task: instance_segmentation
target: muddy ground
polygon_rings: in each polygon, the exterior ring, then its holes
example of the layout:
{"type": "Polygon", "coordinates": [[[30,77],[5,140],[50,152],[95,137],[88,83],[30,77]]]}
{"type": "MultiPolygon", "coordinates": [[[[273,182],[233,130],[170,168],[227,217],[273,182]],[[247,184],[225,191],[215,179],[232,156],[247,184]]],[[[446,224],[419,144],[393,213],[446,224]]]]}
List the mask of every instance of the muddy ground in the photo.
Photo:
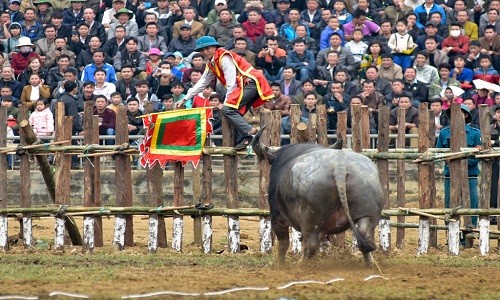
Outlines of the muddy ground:
{"type": "MultiPolygon", "coordinates": [[[[104,220],[105,247],[96,249],[95,253],[88,255],[81,254],[81,247],[67,246],[63,254],[52,250],[54,223],[53,218],[34,220],[34,236],[39,242],[33,250],[24,250],[21,244],[14,244],[9,252],[0,255],[0,295],[37,296],[41,299],[69,299],[65,296],[49,296],[50,292],[61,291],[86,295],[96,299],[115,299],[135,295],[139,298],[156,299],[366,299],[500,299],[500,258],[495,240],[492,244],[492,253],[486,257],[480,257],[476,242],[475,248],[462,250],[460,257],[447,256],[444,231],[439,233],[440,248],[431,250],[430,255],[416,256],[416,248],[418,240],[416,229],[408,229],[404,250],[394,250],[387,256],[375,252],[375,256],[380,268],[364,268],[361,255],[352,254],[347,250],[334,250],[330,253],[322,253],[314,260],[305,264],[297,264],[298,257],[288,255],[286,267],[276,268],[272,266],[273,256],[259,253],[258,246],[258,218],[241,218],[242,243],[248,246],[249,250],[237,255],[228,254],[226,243],[227,232],[226,218],[214,218],[214,233],[213,244],[214,252],[225,250],[220,254],[202,255],[198,246],[190,244],[193,240],[191,218],[185,218],[184,253],[176,253],[169,249],[160,249],[157,254],[147,254],[147,219],[135,218],[135,246],[119,253],[111,245],[114,218],[104,220]],[[202,294],[236,287],[254,287],[264,289],[259,291],[246,290],[214,295],[202,294]],[[310,280],[325,282],[333,279],[339,280],[329,284],[313,283],[296,284],[282,289],[277,289],[290,282],[310,280]],[[166,291],[188,293],[192,295],[161,295],[166,291]],[[367,280],[372,274],[377,276],[367,280]]],[[[9,235],[16,235],[19,224],[9,219],[9,235]]],[[[170,244],[172,220],[167,218],[167,236],[170,244]]]]}

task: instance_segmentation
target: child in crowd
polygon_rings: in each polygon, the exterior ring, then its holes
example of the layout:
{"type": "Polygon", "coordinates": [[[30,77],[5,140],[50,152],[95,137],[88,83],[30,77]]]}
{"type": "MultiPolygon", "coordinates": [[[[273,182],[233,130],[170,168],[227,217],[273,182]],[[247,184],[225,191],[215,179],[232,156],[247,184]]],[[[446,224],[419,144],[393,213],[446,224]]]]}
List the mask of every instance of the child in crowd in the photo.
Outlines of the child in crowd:
{"type": "Polygon", "coordinates": [[[353,30],[353,40],[352,40],[347,43],[346,43],[345,47],[351,51],[356,62],[359,63],[361,62],[363,56],[368,48],[368,46],[366,43],[362,41],[363,37],[363,34],[361,29],[357,28],[353,30]]]}
{"type": "Polygon", "coordinates": [[[6,41],[5,39],[5,50],[9,55],[9,57],[11,57],[16,54],[17,54],[17,52],[16,48],[19,43],[19,39],[24,36],[21,35],[21,32],[22,28],[19,22],[14,22],[12,23],[11,23],[8,29],[10,36],[6,41]]]}
{"type": "Polygon", "coordinates": [[[186,68],[186,64],[184,62],[184,58],[182,54],[178,51],[177,51],[173,53],[174,55],[174,65],[176,68],[182,72],[184,72],[186,68]]]}
{"type": "Polygon", "coordinates": [[[397,21],[396,28],[397,32],[392,34],[389,39],[388,43],[388,47],[392,50],[394,63],[402,67],[403,73],[407,68],[411,66],[411,53],[417,46],[414,42],[412,37],[407,31],[407,21],[403,19],[397,21]]]}
{"type": "MultiPolygon", "coordinates": [[[[184,92],[184,88],[182,83],[181,82],[176,80],[171,85],[171,90],[174,100],[174,102],[176,102],[180,100],[185,96],[184,92]]],[[[187,101],[186,101],[184,105],[185,107],[183,108],[192,108],[192,99],[191,99],[187,101]]]]}
{"type": "Polygon", "coordinates": [[[342,44],[343,46],[345,42],[344,33],[339,24],[339,20],[337,16],[331,16],[326,27],[325,28],[322,32],[320,38],[320,50],[322,50],[330,47],[330,38],[333,33],[339,33],[342,39],[342,44]]]}
{"type": "Polygon", "coordinates": [[[113,92],[111,95],[111,104],[110,104],[106,107],[112,110],[116,113],[119,107],[124,105],[122,99],[121,93],[119,92],[113,92]]]}
{"type": "Polygon", "coordinates": [[[34,112],[30,115],[29,119],[29,123],[32,127],[35,134],[39,137],[44,136],[44,137],[53,135],[54,129],[54,118],[52,113],[48,104],[48,100],[43,98],[36,101],[36,107],[34,112]]]}
{"type": "MultiPolygon", "coordinates": [[[[160,102],[158,98],[155,94],[151,93],[149,93],[149,84],[147,80],[138,80],[135,86],[136,88],[137,94],[132,97],[139,101],[139,108],[140,110],[144,110],[144,103],[149,102],[153,103],[153,107],[154,111],[158,111],[158,110],[160,106],[160,102]]],[[[132,98],[131,96],[129,99],[132,98]]],[[[128,100],[127,103],[129,103],[128,100]]]]}
{"type": "Polygon", "coordinates": [[[162,98],[162,107],[161,111],[173,111],[174,109],[174,99],[172,94],[165,94],[162,98]]]}
{"type": "Polygon", "coordinates": [[[210,104],[209,99],[213,92],[213,90],[212,86],[209,85],[203,89],[202,92],[195,96],[193,99],[192,107],[194,108],[197,107],[205,107],[210,106],[210,104]]]}
{"type": "MultiPolygon", "coordinates": [[[[221,135],[222,133],[222,117],[221,113],[222,103],[219,95],[215,94],[212,94],[209,98],[209,104],[212,108],[212,118],[211,122],[213,131],[212,132],[213,135],[221,135]]],[[[222,144],[222,140],[220,139],[212,139],[211,142],[212,146],[221,146],[222,144]]]]}
{"type": "Polygon", "coordinates": [[[148,51],[149,58],[146,63],[146,67],[145,72],[146,72],[148,76],[153,74],[154,71],[159,67],[159,63],[161,62],[160,58],[161,52],[158,48],[151,48],[149,52],[148,51]]]}
{"type": "Polygon", "coordinates": [[[500,77],[498,72],[492,65],[492,60],[491,56],[487,55],[482,55],[479,57],[479,61],[480,67],[475,69],[474,72],[474,79],[481,79],[488,82],[496,84],[500,83],[499,82],[500,77]]]}
{"type": "Polygon", "coordinates": [[[341,25],[344,25],[352,21],[353,17],[347,10],[346,8],[346,4],[344,0],[336,0],[333,5],[334,9],[333,11],[333,15],[337,17],[341,25]]]}

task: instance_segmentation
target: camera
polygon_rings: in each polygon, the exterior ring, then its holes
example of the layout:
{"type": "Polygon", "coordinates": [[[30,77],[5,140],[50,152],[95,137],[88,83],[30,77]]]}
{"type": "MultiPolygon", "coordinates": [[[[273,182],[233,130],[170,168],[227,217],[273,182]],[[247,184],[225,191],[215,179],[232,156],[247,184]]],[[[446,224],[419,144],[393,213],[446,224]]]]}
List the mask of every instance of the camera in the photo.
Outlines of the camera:
{"type": "Polygon", "coordinates": [[[62,52],[63,49],[60,47],[56,48],[57,51],[62,52]]]}
{"type": "Polygon", "coordinates": [[[73,30],[72,33],[72,35],[78,35],[78,32],[75,30],[73,30]]]}

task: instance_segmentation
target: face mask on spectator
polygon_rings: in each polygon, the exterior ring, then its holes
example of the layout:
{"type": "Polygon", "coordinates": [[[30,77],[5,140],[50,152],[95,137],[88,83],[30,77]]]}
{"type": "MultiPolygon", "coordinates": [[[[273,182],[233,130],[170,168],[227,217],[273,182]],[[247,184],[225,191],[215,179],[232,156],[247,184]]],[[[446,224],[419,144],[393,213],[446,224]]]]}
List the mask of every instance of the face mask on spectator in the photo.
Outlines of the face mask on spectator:
{"type": "Polygon", "coordinates": [[[461,31],[459,30],[452,30],[451,29],[450,34],[452,37],[457,37],[459,36],[461,31]]]}
{"type": "Polygon", "coordinates": [[[20,48],[20,52],[23,53],[29,53],[31,51],[31,47],[29,46],[21,46],[20,48]]]}

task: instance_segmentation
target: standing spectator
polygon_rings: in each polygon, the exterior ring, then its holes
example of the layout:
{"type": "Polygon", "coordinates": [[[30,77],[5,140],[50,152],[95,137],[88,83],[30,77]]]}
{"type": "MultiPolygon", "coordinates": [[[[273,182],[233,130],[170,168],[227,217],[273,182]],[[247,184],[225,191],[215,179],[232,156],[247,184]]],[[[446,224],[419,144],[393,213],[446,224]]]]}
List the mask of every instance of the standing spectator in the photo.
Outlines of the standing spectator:
{"type": "Polygon", "coordinates": [[[263,68],[266,79],[270,81],[275,81],[281,79],[282,69],[286,64],[286,51],[278,47],[278,40],[275,36],[271,36],[267,38],[267,47],[263,48],[258,54],[256,61],[256,66],[263,68]]]}
{"type": "Polygon", "coordinates": [[[420,103],[424,102],[428,102],[428,89],[426,85],[416,79],[417,73],[415,67],[410,67],[405,70],[404,75],[405,91],[412,93],[413,97],[411,100],[414,107],[418,107],[420,103]]]}
{"type": "MultiPolygon", "coordinates": [[[[479,174],[479,159],[472,158],[468,160],[468,179],[470,195],[470,208],[478,208],[478,197],[477,178],[479,174]]],[[[465,120],[466,145],[461,145],[468,147],[477,147],[481,145],[480,136],[480,131],[468,124],[472,121],[472,117],[466,105],[461,105],[461,110],[464,116],[465,120]]],[[[449,127],[445,127],[440,132],[436,144],[436,148],[450,148],[451,128],[449,127]]],[[[450,172],[448,164],[447,162],[444,168],[444,174],[445,178],[444,185],[444,200],[446,209],[450,207],[450,172]]],[[[472,225],[477,227],[477,217],[473,216],[472,219],[472,225]]]]}
{"type": "MultiPolygon", "coordinates": [[[[500,162],[498,159],[494,159],[492,165],[491,186],[490,193],[491,191],[490,200],[490,208],[498,208],[498,186],[500,166],[500,162]]],[[[500,106],[496,105],[494,108],[494,114],[493,123],[491,126],[491,147],[500,147],[500,106]]],[[[495,217],[490,217],[491,224],[497,224],[498,222],[496,215],[495,217]]]]}
{"type": "Polygon", "coordinates": [[[37,53],[33,52],[33,45],[28,37],[23,37],[19,39],[19,43],[16,48],[20,51],[13,55],[11,61],[11,65],[14,70],[16,76],[23,72],[28,66],[31,58],[36,58],[40,59],[40,57],[37,53]]]}
{"type": "Polygon", "coordinates": [[[107,35],[108,39],[115,37],[115,28],[119,25],[125,27],[126,31],[126,37],[136,37],[137,39],[138,33],[138,27],[136,22],[132,20],[134,16],[133,12],[125,8],[120,8],[114,16],[119,22],[112,23],[109,28],[107,35]]]}
{"type": "MultiPolygon", "coordinates": [[[[115,135],[116,121],[116,113],[111,108],[107,108],[108,98],[104,95],[97,95],[95,99],[95,104],[93,110],[93,115],[98,116],[99,120],[99,135],[115,135]]],[[[107,139],[103,142],[107,145],[115,145],[114,139],[107,139]]]]}
{"type": "Polygon", "coordinates": [[[293,50],[287,53],[287,65],[292,66],[297,73],[298,79],[303,82],[308,79],[312,78],[313,73],[315,69],[315,60],[312,51],[307,50],[305,42],[303,39],[297,39],[293,41],[293,50]]]}
{"type": "Polygon", "coordinates": [[[411,66],[411,54],[417,46],[414,42],[410,34],[407,33],[407,22],[405,19],[397,21],[396,25],[397,33],[392,34],[388,42],[388,47],[392,50],[394,62],[398,65],[402,67],[403,71],[408,67],[411,66]]]}
{"type": "Polygon", "coordinates": [[[345,47],[352,53],[355,60],[358,65],[361,61],[363,56],[368,48],[368,45],[364,42],[362,41],[363,37],[363,35],[362,30],[357,28],[358,29],[354,29],[353,34],[353,39],[347,43],[346,43],[345,47]]]}

